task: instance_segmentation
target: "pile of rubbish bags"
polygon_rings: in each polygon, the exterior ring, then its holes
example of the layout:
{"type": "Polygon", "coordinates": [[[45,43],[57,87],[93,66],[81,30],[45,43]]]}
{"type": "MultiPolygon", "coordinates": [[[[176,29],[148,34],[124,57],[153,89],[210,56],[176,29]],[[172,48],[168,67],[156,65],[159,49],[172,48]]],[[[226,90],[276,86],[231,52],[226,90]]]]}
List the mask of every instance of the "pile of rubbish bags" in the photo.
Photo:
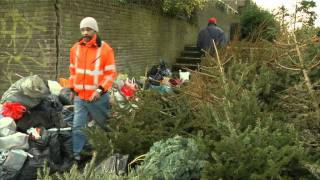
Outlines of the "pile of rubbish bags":
{"type": "Polygon", "coordinates": [[[161,60],[159,64],[155,65],[154,64],[150,70],[149,70],[147,74],[148,84],[148,88],[152,89],[157,90],[161,93],[171,93],[173,88],[179,88],[184,82],[188,82],[189,80],[190,72],[184,72],[180,70],[179,72],[179,76],[173,76],[172,73],[170,69],[166,64],[164,60],[161,60]]]}
{"type": "MultiPolygon", "coordinates": [[[[36,179],[38,169],[44,167],[44,163],[47,162],[51,173],[69,170],[73,164],[72,139],[72,134],[71,130],[74,113],[73,99],[75,94],[63,84],[55,81],[45,81],[37,75],[24,77],[14,83],[10,87],[2,96],[0,103],[0,179],[8,180],[15,179],[21,179],[25,180],[32,179],[36,179]]],[[[139,100],[136,95],[139,90],[148,89],[153,89],[163,93],[168,93],[172,92],[172,88],[180,87],[181,84],[188,81],[190,76],[189,72],[179,72],[179,77],[172,77],[172,73],[162,60],[158,65],[154,65],[148,72],[146,77],[140,77],[139,79],[131,78],[124,74],[119,74],[113,86],[111,94],[111,101],[113,101],[121,108],[127,108],[131,110],[138,107],[134,103],[139,100]]],[[[113,171],[111,167],[115,167],[115,163],[109,163],[118,161],[113,160],[108,163],[108,168],[113,171]]],[[[124,162],[128,160],[126,157],[124,162]]]]}
{"type": "Polygon", "coordinates": [[[38,75],[35,75],[22,78],[14,83],[2,96],[0,110],[0,179],[10,180],[11,179],[21,179],[25,180],[32,179],[36,179],[37,175],[37,170],[44,167],[44,163],[47,161],[51,172],[62,172],[71,168],[73,163],[72,140],[70,123],[72,123],[73,115],[72,109],[71,111],[73,94],[71,90],[66,88],[61,87],[59,83],[54,81],[44,81],[38,75]]]}
{"type": "Polygon", "coordinates": [[[136,77],[129,78],[127,74],[119,74],[113,85],[111,97],[112,104],[116,104],[119,107],[123,109],[127,109],[131,110],[139,107],[135,106],[135,102],[139,100],[136,96],[137,91],[142,90],[151,89],[156,91],[160,93],[172,93],[174,88],[179,88],[184,83],[189,81],[190,76],[190,72],[185,72],[180,70],[177,76],[172,75],[172,73],[170,69],[167,65],[164,60],[161,60],[159,64],[154,65],[147,71],[146,77],[142,76],[139,78],[134,78],[136,77]]]}

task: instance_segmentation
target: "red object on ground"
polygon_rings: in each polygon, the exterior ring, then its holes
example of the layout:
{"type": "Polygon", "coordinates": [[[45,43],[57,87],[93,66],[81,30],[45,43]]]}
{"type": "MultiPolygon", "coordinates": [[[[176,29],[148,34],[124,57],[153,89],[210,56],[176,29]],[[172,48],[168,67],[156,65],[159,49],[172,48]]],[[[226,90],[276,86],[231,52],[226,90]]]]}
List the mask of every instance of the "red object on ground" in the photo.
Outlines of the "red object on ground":
{"type": "Polygon", "coordinates": [[[180,79],[170,79],[169,82],[170,82],[172,87],[175,87],[180,85],[184,82],[180,79]]]}
{"type": "Polygon", "coordinates": [[[120,91],[122,95],[128,98],[132,97],[134,96],[136,91],[138,90],[138,86],[135,82],[135,79],[133,78],[130,80],[127,78],[124,85],[123,86],[120,91]]]}
{"type": "Polygon", "coordinates": [[[20,104],[21,103],[11,102],[6,102],[5,104],[4,102],[1,113],[4,117],[10,117],[14,119],[14,120],[18,120],[22,117],[24,112],[26,112],[26,107],[20,104]]]}
{"type": "Polygon", "coordinates": [[[127,97],[133,97],[135,93],[135,91],[128,86],[124,85],[121,89],[120,91],[122,95],[126,96],[127,97]]]}

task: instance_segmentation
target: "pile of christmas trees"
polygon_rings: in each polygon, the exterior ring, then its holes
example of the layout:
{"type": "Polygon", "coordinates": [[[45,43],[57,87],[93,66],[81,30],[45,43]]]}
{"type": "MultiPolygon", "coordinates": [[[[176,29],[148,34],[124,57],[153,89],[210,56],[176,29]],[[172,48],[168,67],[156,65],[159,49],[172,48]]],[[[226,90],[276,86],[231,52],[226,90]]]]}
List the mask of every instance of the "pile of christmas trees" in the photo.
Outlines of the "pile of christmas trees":
{"type": "MultiPolygon", "coordinates": [[[[146,153],[144,161],[136,164],[126,177],[111,175],[113,179],[151,178],[156,179],[179,179],[180,175],[184,179],[276,179],[285,178],[294,179],[298,178],[311,179],[320,179],[320,144],[319,137],[320,123],[319,93],[318,88],[319,76],[319,50],[309,39],[291,34],[286,34],[273,43],[263,41],[253,42],[235,42],[226,49],[216,52],[214,58],[208,55],[202,60],[200,72],[193,72],[189,84],[170,94],[161,94],[151,91],[142,91],[137,94],[140,100],[137,104],[138,108],[131,112],[115,109],[122,115],[108,121],[111,132],[104,132],[98,129],[92,129],[88,131],[90,141],[98,155],[95,159],[100,160],[115,153],[129,154],[131,159],[146,153]]],[[[91,172],[82,177],[99,177],[96,173],[91,172]]]]}

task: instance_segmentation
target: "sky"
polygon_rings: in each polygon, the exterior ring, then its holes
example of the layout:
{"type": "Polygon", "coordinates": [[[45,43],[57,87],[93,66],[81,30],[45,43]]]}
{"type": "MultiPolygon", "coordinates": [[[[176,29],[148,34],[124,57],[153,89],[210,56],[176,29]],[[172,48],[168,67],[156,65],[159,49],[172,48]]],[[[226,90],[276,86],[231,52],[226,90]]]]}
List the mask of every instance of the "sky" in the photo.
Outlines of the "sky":
{"type": "MultiPolygon", "coordinates": [[[[283,5],[290,11],[292,12],[294,11],[296,2],[300,0],[252,0],[257,3],[256,4],[265,9],[272,11],[273,9],[277,9],[279,7],[283,5]]],[[[316,21],[315,24],[316,26],[320,27],[320,0],[314,0],[316,3],[317,7],[314,9],[318,16],[316,21]]]]}

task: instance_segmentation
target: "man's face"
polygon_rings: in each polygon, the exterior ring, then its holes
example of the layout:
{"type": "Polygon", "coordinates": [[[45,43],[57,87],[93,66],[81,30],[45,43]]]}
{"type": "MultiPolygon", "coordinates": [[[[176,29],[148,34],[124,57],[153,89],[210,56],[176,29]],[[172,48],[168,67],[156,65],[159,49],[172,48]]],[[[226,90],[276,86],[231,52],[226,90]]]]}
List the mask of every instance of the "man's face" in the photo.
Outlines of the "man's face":
{"type": "Polygon", "coordinates": [[[92,29],[88,27],[84,27],[86,28],[81,28],[80,30],[82,35],[85,42],[89,42],[92,38],[96,32],[92,29]]]}

